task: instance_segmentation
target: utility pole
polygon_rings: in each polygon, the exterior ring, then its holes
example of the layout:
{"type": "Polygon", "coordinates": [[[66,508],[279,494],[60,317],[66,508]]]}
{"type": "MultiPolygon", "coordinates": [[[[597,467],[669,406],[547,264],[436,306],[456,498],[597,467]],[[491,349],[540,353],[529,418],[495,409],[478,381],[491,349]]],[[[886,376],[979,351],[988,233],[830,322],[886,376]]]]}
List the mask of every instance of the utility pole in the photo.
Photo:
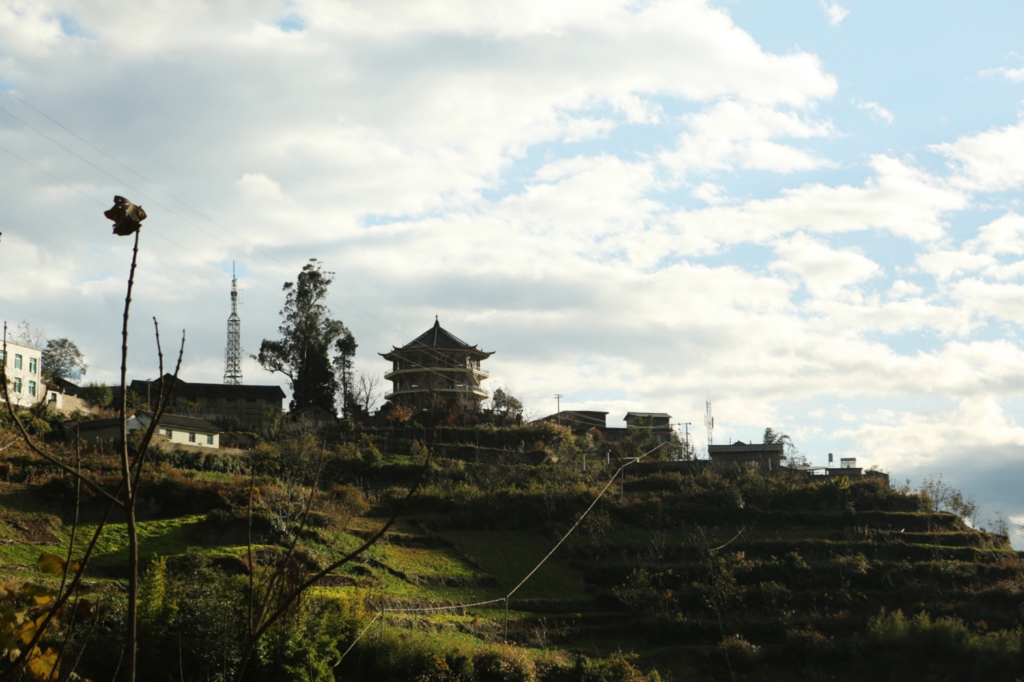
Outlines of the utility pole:
{"type": "Polygon", "coordinates": [[[683,425],[685,433],[685,451],[688,455],[690,452],[688,432],[688,426],[693,424],[689,422],[684,422],[686,423],[681,423],[676,425],[683,425]]]}
{"type": "Polygon", "coordinates": [[[557,409],[557,422],[560,426],[561,425],[560,416],[560,398],[564,395],[562,394],[555,394],[555,396],[557,403],[558,408],[557,409]]]}

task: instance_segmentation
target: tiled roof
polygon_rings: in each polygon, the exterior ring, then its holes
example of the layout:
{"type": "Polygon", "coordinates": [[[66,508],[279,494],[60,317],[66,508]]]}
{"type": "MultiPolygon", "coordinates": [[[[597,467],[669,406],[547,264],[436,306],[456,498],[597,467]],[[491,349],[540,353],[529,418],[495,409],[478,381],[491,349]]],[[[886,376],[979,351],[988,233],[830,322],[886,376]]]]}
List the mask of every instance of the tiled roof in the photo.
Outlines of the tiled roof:
{"type": "Polygon", "coordinates": [[[752,452],[783,452],[785,446],[781,443],[744,443],[738,440],[736,443],[723,445],[710,445],[708,448],[709,454],[718,454],[752,452]]]}
{"type": "MultiPolygon", "coordinates": [[[[263,399],[268,401],[281,400],[285,399],[285,394],[279,385],[233,385],[206,383],[192,383],[184,381],[179,378],[175,384],[173,397],[179,399],[186,399],[200,397],[211,399],[223,398],[228,399],[263,399]]],[[[156,395],[159,390],[160,381],[133,380],[128,388],[144,398],[147,394],[147,385],[149,385],[151,395],[156,395]]],[[[165,387],[170,385],[171,375],[165,375],[165,387]]]]}
{"type": "Polygon", "coordinates": [[[590,427],[605,428],[607,421],[606,419],[608,412],[604,411],[574,410],[564,410],[559,413],[554,413],[542,418],[538,421],[560,422],[570,426],[592,428],[590,427]]]}
{"type": "MultiPolygon", "coordinates": [[[[203,419],[165,413],[158,422],[161,427],[175,427],[197,431],[202,431],[212,433],[221,433],[222,429],[203,419]]],[[[150,412],[141,411],[137,414],[150,418],[152,417],[150,412]]]]}
{"type": "Polygon", "coordinates": [[[426,348],[447,348],[464,349],[474,348],[440,326],[439,321],[436,317],[435,322],[432,328],[428,330],[409,343],[404,346],[403,349],[426,348]]]}
{"type": "Polygon", "coordinates": [[[86,431],[96,429],[106,428],[120,425],[120,418],[109,418],[107,419],[97,419],[80,422],[76,424],[74,421],[65,421],[65,427],[72,429],[77,428],[82,431],[86,431]]]}
{"type": "MultiPolygon", "coordinates": [[[[494,353],[482,351],[475,345],[468,344],[440,326],[439,321],[435,316],[435,322],[432,327],[401,348],[394,348],[394,350],[441,349],[470,351],[486,357],[494,353]]],[[[381,354],[386,357],[390,354],[381,354]]]]}

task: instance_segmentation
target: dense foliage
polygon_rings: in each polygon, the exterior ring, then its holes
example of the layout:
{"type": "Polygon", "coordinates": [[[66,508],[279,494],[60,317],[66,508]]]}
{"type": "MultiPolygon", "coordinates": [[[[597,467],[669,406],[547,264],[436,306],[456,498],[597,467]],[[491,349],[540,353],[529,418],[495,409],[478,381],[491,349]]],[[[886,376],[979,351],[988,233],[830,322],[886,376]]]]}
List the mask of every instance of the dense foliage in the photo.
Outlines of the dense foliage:
{"type": "Polygon", "coordinates": [[[295,282],[286,282],[282,288],[286,293],[285,307],[279,312],[284,321],[279,328],[280,340],[263,340],[258,354],[253,356],[265,370],[283,374],[289,378],[293,395],[289,409],[293,414],[315,406],[320,407],[332,415],[336,413],[335,396],[339,391],[339,375],[344,389],[343,396],[351,396],[351,364],[357,345],[352,334],[341,321],[330,317],[330,311],[326,304],[329,287],[333,280],[333,273],[323,271],[320,263],[314,258],[302,268],[295,282]]]}
{"type": "MultiPolygon", "coordinates": [[[[431,452],[427,481],[405,510],[399,528],[365,555],[319,582],[292,605],[258,643],[244,680],[354,680],[610,682],[674,679],[791,679],[812,673],[822,679],[922,679],[1015,680],[1023,675],[1019,615],[1024,612],[1024,564],[1002,536],[974,531],[964,521],[964,496],[933,478],[919,491],[890,487],[882,477],[814,479],[793,469],[766,475],[755,468],[717,470],[704,461],[650,461],[630,464],[551,559],[510,602],[507,646],[502,605],[409,614],[401,609],[476,602],[505,595],[575,523],[627,458],[618,450],[550,423],[517,427],[401,428],[384,431],[337,430],[326,437],[289,424],[245,453],[170,446],[154,452],[138,499],[144,564],[139,615],[140,679],[234,680],[248,632],[250,573],[259,593],[280,600],[289,588],[363,542],[396,510],[431,452]],[[276,586],[267,581],[277,565],[284,569],[276,586]]],[[[67,476],[16,446],[5,452],[8,483],[0,483],[6,507],[22,528],[0,529],[0,555],[9,566],[41,553],[31,541],[66,542],[76,509],[88,529],[103,512],[104,500],[75,486],[67,476]]],[[[92,679],[111,679],[118,665],[123,623],[122,523],[109,528],[90,569],[92,613],[56,620],[38,646],[37,660],[62,647],[83,652],[77,671],[92,679]]],[[[103,450],[83,453],[82,469],[101,482],[117,481],[118,460],[103,450]]],[[[38,581],[2,581],[16,600],[48,586],[38,581]]]]}

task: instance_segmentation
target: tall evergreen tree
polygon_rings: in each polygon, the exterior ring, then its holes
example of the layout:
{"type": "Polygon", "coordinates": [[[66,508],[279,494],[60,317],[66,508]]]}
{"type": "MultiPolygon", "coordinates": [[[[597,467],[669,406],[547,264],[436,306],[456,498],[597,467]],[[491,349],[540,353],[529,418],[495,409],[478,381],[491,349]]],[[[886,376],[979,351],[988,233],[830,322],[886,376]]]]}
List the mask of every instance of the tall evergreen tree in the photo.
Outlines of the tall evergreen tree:
{"type": "Polygon", "coordinates": [[[340,320],[332,319],[325,301],[335,273],[323,271],[317,259],[312,259],[302,269],[295,282],[286,282],[282,288],[287,294],[284,308],[280,311],[283,321],[279,329],[282,338],[278,340],[263,339],[258,355],[253,356],[265,370],[285,374],[289,379],[293,394],[290,406],[290,412],[297,412],[316,405],[335,415],[335,396],[338,392],[338,379],[334,370],[343,366],[350,367],[357,345],[351,333],[340,320]]]}

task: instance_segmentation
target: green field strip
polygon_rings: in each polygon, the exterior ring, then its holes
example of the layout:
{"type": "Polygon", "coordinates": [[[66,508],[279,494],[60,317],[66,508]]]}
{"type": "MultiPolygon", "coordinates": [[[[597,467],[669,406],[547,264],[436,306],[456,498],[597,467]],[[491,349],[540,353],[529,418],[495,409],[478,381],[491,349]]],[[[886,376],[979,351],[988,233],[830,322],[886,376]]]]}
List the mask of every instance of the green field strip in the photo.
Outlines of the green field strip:
{"type": "MultiPolygon", "coordinates": [[[[458,549],[478,563],[498,581],[498,587],[494,590],[495,596],[502,596],[518,584],[554,546],[555,540],[520,531],[447,531],[439,534],[442,538],[454,544],[458,549]]],[[[582,577],[568,567],[564,552],[560,557],[557,551],[515,595],[521,599],[578,599],[587,597],[582,577]]]]}

